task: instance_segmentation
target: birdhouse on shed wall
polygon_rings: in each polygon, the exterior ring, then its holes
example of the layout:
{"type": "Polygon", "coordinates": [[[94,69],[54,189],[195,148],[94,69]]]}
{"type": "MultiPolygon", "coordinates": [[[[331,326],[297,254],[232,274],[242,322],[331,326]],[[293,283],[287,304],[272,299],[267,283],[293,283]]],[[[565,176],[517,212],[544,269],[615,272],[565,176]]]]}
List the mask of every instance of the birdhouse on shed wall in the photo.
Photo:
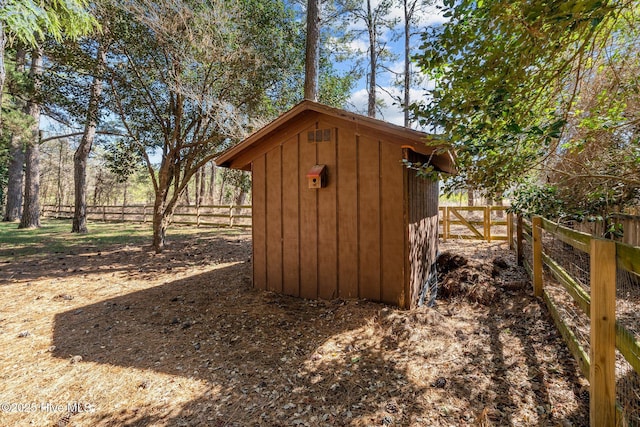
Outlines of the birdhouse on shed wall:
{"type": "Polygon", "coordinates": [[[326,165],[314,165],[307,174],[308,184],[309,189],[316,189],[325,187],[327,183],[326,172],[326,165]]]}

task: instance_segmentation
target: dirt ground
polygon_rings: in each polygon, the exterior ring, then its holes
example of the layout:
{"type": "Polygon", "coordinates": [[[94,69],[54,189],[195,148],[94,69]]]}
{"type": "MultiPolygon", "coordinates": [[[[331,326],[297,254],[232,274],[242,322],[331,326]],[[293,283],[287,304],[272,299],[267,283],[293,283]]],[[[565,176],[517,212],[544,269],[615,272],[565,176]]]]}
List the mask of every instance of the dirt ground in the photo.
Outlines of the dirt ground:
{"type": "Polygon", "coordinates": [[[588,387],[553,326],[544,306],[532,296],[527,278],[516,266],[505,244],[451,241],[441,245],[440,296],[435,307],[408,311],[364,301],[309,301],[251,289],[250,234],[230,235],[204,232],[172,243],[166,252],[157,256],[147,247],[120,245],[0,262],[0,376],[0,426],[151,426],[461,426],[588,426],[588,387]]]}

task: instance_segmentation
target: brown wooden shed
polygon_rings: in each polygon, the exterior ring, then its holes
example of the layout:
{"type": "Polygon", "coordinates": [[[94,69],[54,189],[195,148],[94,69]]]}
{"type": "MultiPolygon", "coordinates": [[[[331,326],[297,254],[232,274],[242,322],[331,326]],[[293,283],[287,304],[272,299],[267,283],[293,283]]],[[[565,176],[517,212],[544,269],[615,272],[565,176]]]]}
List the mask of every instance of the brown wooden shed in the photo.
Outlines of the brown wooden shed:
{"type": "Polygon", "coordinates": [[[429,162],[442,172],[455,172],[450,152],[434,154],[435,147],[426,146],[427,134],[309,101],[304,101],[216,159],[219,166],[252,171],[253,225],[253,287],[306,298],[364,298],[408,308],[417,306],[436,256],[438,233],[438,183],[418,177],[415,171],[406,168],[401,160],[429,162]]]}

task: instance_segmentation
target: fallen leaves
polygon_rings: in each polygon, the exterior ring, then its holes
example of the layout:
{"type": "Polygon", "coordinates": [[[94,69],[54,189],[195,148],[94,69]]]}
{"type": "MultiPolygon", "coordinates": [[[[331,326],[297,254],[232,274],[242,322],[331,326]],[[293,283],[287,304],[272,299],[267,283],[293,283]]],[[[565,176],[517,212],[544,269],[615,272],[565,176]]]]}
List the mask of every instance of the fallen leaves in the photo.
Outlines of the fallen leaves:
{"type": "MultiPolygon", "coordinates": [[[[50,265],[39,263],[40,272],[29,271],[30,288],[14,281],[12,295],[17,302],[4,308],[11,316],[1,322],[0,344],[9,351],[1,363],[8,398],[50,399],[54,396],[94,404],[97,412],[72,414],[72,425],[157,425],[268,426],[471,425],[586,424],[588,410],[580,396],[575,367],[542,308],[524,286],[505,286],[520,281],[510,254],[498,245],[446,247],[457,266],[451,273],[465,271],[470,287],[437,302],[437,307],[405,311],[383,305],[354,300],[312,301],[250,289],[250,237],[212,237],[174,243],[169,251],[158,255],[136,248],[102,248],[100,257],[65,256],[67,266],[90,276],[81,284],[73,273],[52,277],[50,265]],[[472,287],[494,288],[492,299],[475,299],[472,287]],[[16,339],[25,328],[25,318],[31,335],[16,339]],[[19,360],[22,367],[11,369],[19,360]]],[[[45,424],[56,420],[46,414],[0,415],[2,425],[45,424]]],[[[443,282],[454,279],[443,270],[443,282]]]]}

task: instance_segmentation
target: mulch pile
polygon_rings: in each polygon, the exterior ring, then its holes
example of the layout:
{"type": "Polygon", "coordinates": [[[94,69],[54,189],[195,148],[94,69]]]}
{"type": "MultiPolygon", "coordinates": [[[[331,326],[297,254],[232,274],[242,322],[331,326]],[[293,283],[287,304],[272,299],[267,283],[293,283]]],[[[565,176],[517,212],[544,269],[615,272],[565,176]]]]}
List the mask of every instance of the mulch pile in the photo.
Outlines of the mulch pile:
{"type": "Polygon", "coordinates": [[[517,267],[514,262],[502,254],[487,260],[470,259],[452,251],[447,251],[440,254],[437,261],[438,281],[439,285],[438,296],[444,300],[453,301],[464,301],[489,306],[494,303],[503,292],[524,290],[530,282],[522,269],[517,267]]]}

